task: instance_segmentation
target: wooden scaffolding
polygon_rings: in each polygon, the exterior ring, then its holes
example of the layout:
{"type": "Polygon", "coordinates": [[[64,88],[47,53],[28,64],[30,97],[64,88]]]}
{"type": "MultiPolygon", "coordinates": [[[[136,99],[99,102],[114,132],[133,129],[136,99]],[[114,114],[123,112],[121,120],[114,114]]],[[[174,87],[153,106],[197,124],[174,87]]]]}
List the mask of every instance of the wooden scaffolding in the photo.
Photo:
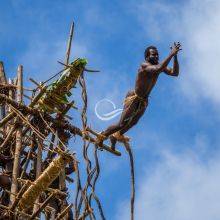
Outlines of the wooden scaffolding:
{"type": "MultiPolygon", "coordinates": [[[[0,179],[0,187],[1,191],[0,202],[0,219],[73,219],[80,220],[88,218],[95,219],[95,213],[92,205],[92,201],[96,202],[101,219],[105,219],[102,207],[98,197],[95,192],[95,186],[99,173],[98,150],[103,150],[117,156],[122,154],[116,150],[112,150],[109,146],[104,144],[100,145],[96,142],[97,133],[92,130],[88,127],[86,114],[87,108],[87,97],[86,86],[84,76],[86,61],[85,59],[77,59],[71,63],[69,61],[74,28],[74,24],[72,24],[70,30],[65,61],[63,64],[64,69],[43,83],[39,83],[32,79],[29,80],[34,84],[34,89],[28,89],[23,86],[23,66],[19,65],[17,71],[17,76],[13,79],[7,79],[3,62],[0,62],[0,166],[1,170],[0,179]],[[81,95],[83,103],[81,114],[82,128],[79,128],[72,124],[70,118],[66,113],[74,106],[74,102],[69,102],[70,89],[74,87],[77,82],[81,87],[81,95]],[[82,138],[83,145],[82,149],[86,167],[86,172],[87,178],[85,184],[81,184],[79,168],[76,153],[70,151],[68,145],[71,138],[76,135],[82,138]],[[68,181],[71,186],[75,190],[74,199],[71,203],[68,199],[69,192],[65,182],[68,181]],[[93,146],[93,160],[91,160],[88,150],[91,145],[93,146]],[[52,83],[47,82],[55,77],[59,77],[56,81],[52,83]],[[69,175],[74,173],[74,181],[69,175]],[[31,95],[26,95],[27,90],[31,95]]],[[[133,214],[134,192],[134,178],[132,178],[133,190],[131,205],[133,214]]],[[[132,155],[128,143],[126,149],[130,152],[133,165],[132,155]]]]}

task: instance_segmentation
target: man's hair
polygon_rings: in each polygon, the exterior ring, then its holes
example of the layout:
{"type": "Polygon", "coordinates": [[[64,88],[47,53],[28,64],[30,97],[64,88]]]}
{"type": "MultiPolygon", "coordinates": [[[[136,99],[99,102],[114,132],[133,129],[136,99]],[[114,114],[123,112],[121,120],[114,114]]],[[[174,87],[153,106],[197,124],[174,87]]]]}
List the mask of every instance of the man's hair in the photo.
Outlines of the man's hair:
{"type": "Polygon", "coordinates": [[[154,46],[150,46],[146,48],[144,53],[145,61],[146,59],[149,55],[150,48],[151,49],[155,49],[156,50],[158,49],[154,46]]]}

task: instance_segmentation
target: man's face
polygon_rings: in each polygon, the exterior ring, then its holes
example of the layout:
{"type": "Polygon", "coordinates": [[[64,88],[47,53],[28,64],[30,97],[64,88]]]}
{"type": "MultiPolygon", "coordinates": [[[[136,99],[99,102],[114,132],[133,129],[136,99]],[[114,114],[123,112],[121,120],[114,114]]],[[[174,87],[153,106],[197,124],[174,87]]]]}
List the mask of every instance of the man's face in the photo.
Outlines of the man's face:
{"type": "Polygon", "coordinates": [[[147,61],[154,65],[158,64],[159,60],[159,55],[157,49],[150,49],[149,52],[149,54],[147,58],[147,61]]]}

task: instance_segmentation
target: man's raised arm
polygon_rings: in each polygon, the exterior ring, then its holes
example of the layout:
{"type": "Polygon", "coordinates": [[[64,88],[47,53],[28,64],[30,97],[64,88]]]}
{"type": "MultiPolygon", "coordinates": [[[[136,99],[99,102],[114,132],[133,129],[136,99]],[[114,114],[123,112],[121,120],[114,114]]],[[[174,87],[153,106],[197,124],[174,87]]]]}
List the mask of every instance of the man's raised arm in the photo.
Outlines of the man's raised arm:
{"type": "MultiPolygon", "coordinates": [[[[179,74],[179,65],[177,55],[178,54],[174,55],[173,68],[170,68],[166,67],[164,71],[167,75],[176,76],[180,75],[179,74]]],[[[180,45],[178,42],[177,46],[179,44],[180,45]]]]}
{"type": "Polygon", "coordinates": [[[166,59],[161,62],[161,63],[157,65],[147,66],[145,70],[153,73],[157,73],[164,72],[168,69],[167,66],[172,58],[173,56],[174,58],[174,67],[176,72],[179,68],[177,57],[177,53],[181,50],[181,46],[180,43],[174,43],[174,47],[173,45],[171,52],[166,59]]]}

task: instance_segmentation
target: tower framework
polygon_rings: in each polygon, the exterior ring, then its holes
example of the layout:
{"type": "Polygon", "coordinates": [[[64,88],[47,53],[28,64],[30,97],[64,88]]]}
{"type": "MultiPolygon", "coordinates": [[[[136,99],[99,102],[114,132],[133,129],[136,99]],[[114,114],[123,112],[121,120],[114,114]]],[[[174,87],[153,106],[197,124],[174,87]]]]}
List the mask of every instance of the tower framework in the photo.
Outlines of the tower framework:
{"type": "MultiPolygon", "coordinates": [[[[89,219],[95,219],[96,212],[92,206],[92,202],[96,202],[98,213],[103,220],[105,218],[101,203],[96,193],[95,188],[100,170],[98,155],[99,150],[110,153],[115,156],[121,156],[121,153],[105,144],[100,144],[96,142],[97,133],[87,126],[87,98],[86,83],[84,77],[84,71],[92,71],[86,69],[87,60],[83,59],[77,59],[70,63],[70,52],[74,28],[74,24],[71,24],[70,33],[67,45],[67,49],[63,70],[56,74],[46,81],[42,83],[38,83],[33,79],[29,79],[34,85],[34,89],[28,89],[23,86],[23,65],[18,65],[17,75],[13,80],[7,79],[3,62],[0,62],[0,164],[1,171],[0,176],[0,186],[1,190],[0,203],[0,219],[74,219],[78,220],[89,219]],[[69,101],[71,94],[70,90],[78,83],[81,88],[81,95],[83,106],[81,113],[82,128],[77,127],[71,123],[71,117],[67,115],[68,111],[72,108],[76,108],[73,101],[69,101]],[[79,164],[76,153],[70,150],[69,143],[73,136],[80,136],[83,143],[82,150],[86,169],[85,173],[86,179],[85,183],[81,182],[79,164]],[[69,194],[67,186],[67,181],[75,191],[73,201],[67,198],[69,194]],[[92,146],[94,153],[88,153],[92,146]],[[69,176],[74,173],[74,179],[69,176]],[[55,77],[59,78],[52,82],[55,77]],[[32,95],[26,95],[27,92],[32,95]]],[[[131,149],[128,143],[123,143],[130,155],[132,188],[131,201],[131,219],[134,219],[134,179],[133,158],[131,149]]]]}

